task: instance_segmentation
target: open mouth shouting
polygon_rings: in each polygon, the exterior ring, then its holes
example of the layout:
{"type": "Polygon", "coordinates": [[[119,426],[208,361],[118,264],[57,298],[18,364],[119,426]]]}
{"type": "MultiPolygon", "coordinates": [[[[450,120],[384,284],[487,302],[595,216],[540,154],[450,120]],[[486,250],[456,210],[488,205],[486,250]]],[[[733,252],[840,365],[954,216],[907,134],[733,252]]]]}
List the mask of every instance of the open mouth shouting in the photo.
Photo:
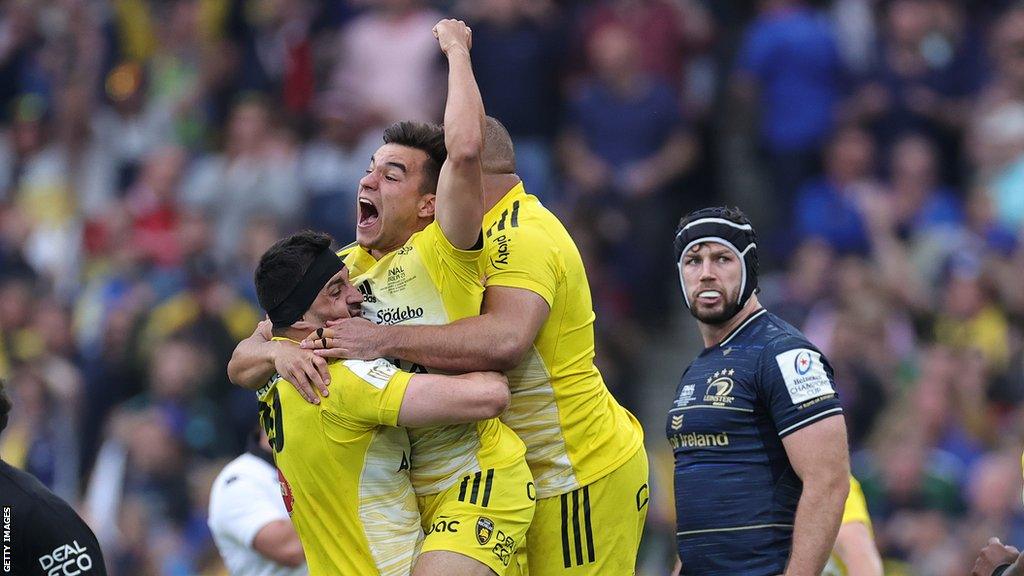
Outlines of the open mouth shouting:
{"type": "Polygon", "coordinates": [[[379,221],[379,207],[371,200],[364,196],[360,196],[358,200],[358,214],[357,227],[363,230],[372,228],[379,221]]]}

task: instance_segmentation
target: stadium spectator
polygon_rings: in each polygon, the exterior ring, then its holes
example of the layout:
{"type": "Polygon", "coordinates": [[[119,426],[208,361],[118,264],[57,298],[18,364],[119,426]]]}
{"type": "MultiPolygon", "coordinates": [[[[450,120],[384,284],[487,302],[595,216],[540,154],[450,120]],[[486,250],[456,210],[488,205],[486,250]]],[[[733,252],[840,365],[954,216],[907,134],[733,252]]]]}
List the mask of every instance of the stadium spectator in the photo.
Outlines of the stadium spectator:
{"type": "MultiPolygon", "coordinates": [[[[338,238],[348,238],[355,225],[358,182],[365,172],[367,161],[380,144],[379,128],[372,125],[372,116],[349,96],[336,92],[321,94],[314,108],[319,127],[313,139],[303,147],[300,165],[300,177],[309,200],[305,212],[305,224],[314,229],[327,232],[338,238]]],[[[256,251],[250,262],[254,265],[263,251],[256,251]]],[[[245,281],[251,288],[251,278],[245,281]]]]}
{"type": "Polygon", "coordinates": [[[711,38],[712,28],[706,13],[700,3],[688,0],[680,1],[654,0],[601,0],[582,10],[578,33],[583,51],[604,26],[611,25],[623,26],[636,39],[638,56],[641,70],[667,84],[676,92],[681,92],[689,58],[711,38]]]}
{"type": "Polygon", "coordinates": [[[824,15],[802,0],[761,0],[757,18],[746,31],[737,58],[733,90],[748,107],[756,104],[760,110],[759,138],[767,156],[774,194],[779,211],[773,217],[781,220],[801,184],[813,174],[819,161],[817,151],[827,140],[831,132],[842,96],[843,69],[832,27],[824,15]]]}
{"type": "Polygon", "coordinates": [[[431,28],[442,16],[423,0],[375,0],[368,2],[369,10],[350,21],[341,31],[336,49],[337,63],[332,73],[331,88],[338,90],[351,90],[357,106],[369,113],[374,124],[385,125],[404,120],[427,121],[434,122],[440,120],[444,102],[444,77],[436,51],[431,28]]]}
{"type": "Polygon", "coordinates": [[[216,234],[215,253],[219,262],[227,261],[238,248],[238,242],[248,220],[257,215],[272,214],[284,222],[294,222],[303,211],[305,199],[302,194],[298,173],[298,157],[290,138],[273,125],[269,105],[263,97],[253,95],[239,101],[233,109],[228,125],[223,153],[205,158],[194,166],[185,185],[184,201],[187,205],[204,210],[213,217],[216,234]]]}
{"type": "Polygon", "coordinates": [[[643,72],[637,64],[637,38],[626,28],[618,24],[607,24],[594,34],[588,46],[588,58],[595,72],[569,102],[567,124],[560,143],[562,164],[574,189],[575,205],[591,208],[598,223],[596,229],[610,246],[609,262],[616,274],[630,278],[645,278],[631,290],[634,303],[644,302],[631,312],[649,325],[664,319],[667,306],[665,254],[658,248],[673,209],[678,203],[673,181],[691,166],[696,157],[696,144],[684,126],[676,100],[666,83],[643,72]]]}
{"type": "MultiPolygon", "coordinates": [[[[944,166],[956,160],[959,149],[958,131],[962,129],[967,118],[967,106],[980,85],[981,67],[977,61],[978,56],[963,17],[957,17],[950,11],[960,10],[949,2],[937,0],[895,0],[884,7],[884,17],[876,67],[857,90],[849,111],[860,121],[867,121],[883,149],[888,149],[899,135],[908,132],[925,132],[940,151],[944,166]]],[[[955,170],[941,176],[955,176],[955,170]]]]}
{"type": "Polygon", "coordinates": [[[869,133],[856,126],[847,126],[837,131],[831,138],[825,150],[824,175],[802,185],[793,208],[793,215],[798,240],[821,239],[839,254],[866,254],[870,249],[862,211],[863,196],[878,193],[878,185],[874,178],[875,158],[875,142],[869,133]]]}
{"type": "Polygon", "coordinates": [[[563,200],[560,187],[556,186],[552,154],[552,144],[556,136],[561,105],[559,91],[561,79],[565,72],[564,51],[567,25],[560,10],[548,0],[489,0],[481,2],[466,2],[462,5],[473,31],[474,74],[490,116],[500,119],[515,141],[517,170],[530,185],[530,192],[549,204],[563,200]]]}

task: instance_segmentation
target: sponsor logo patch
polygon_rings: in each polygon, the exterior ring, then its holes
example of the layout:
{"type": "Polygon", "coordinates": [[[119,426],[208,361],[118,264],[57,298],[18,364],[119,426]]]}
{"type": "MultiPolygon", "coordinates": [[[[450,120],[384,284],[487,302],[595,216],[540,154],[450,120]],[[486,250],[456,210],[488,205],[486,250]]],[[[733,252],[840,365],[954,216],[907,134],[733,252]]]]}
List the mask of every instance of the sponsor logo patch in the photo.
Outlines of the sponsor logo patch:
{"type": "Polygon", "coordinates": [[[719,406],[724,406],[732,403],[734,399],[731,395],[734,386],[734,382],[731,378],[735,371],[734,369],[723,369],[714,373],[713,376],[708,377],[707,382],[708,386],[704,401],[719,406]]]}
{"type": "Polygon", "coordinates": [[[414,308],[410,306],[406,306],[403,308],[391,308],[378,310],[376,316],[376,324],[392,325],[423,317],[424,315],[424,307],[418,307],[414,308]]]}
{"type": "Polygon", "coordinates": [[[360,378],[370,384],[379,389],[383,389],[391,379],[399,370],[385,359],[378,359],[373,361],[353,360],[347,360],[343,361],[343,365],[360,378]]]}
{"type": "Polygon", "coordinates": [[[486,545],[492,537],[494,532],[494,522],[484,516],[477,519],[476,530],[476,536],[477,540],[480,545],[486,545]]]}
{"type": "Polygon", "coordinates": [[[824,368],[820,353],[805,347],[784,352],[776,356],[776,361],[779,367],[794,406],[819,397],[835,393],[833,386],[824,368]]]}
{"type": "Polygon", "coordinates": [[[93,561],[86,548],[75,540],[68,544],[60,545],[48,554],[41,556],[38,560],[40,567],[46,572],[47,576],[73,576],[91,570],[93,566],[93,561]]]}
{"type": "Polygon", "coordinates": [[[691,384],[683,386],[679,396],[674,403],[676,407],[685,407],[693,401],[695,389],[695,385],[691,384]]]}

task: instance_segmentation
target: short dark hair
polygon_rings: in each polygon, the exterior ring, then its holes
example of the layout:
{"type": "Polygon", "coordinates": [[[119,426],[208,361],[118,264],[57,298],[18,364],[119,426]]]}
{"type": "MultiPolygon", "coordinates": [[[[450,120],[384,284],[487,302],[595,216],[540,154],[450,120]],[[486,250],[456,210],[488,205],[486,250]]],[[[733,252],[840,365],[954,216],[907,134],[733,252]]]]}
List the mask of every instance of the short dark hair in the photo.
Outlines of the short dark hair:
{"type": "Polygon", "coordinates": [[[10,399],[6,392],[6,381],[0,378],[0,433],[6,428],[8,421],[8,416],[12,408],[12,404],[10,399]]]}
{"type": "MultiPolygon", "coordinates": [[[[749,225],[751,228],[749,233],[751,237],[751,243],[757,243],[757,235],[751,222],[744,212],[737,207],[718,206],[720,207],[710,207],[697,210],[690,213],[681,218],[674,237],[678,239],[680,232],[689,224],[694,221],[705,218],[719,218],[724,219],[739,225],[749,225]]],[[[759,264],[757,250],[753,250],[750,254],[751,256],[751,271],[756,276],[759,268],[759,264]]]]}
{"type": "Polygon", "coordinates": [[[384,130],[383,143],[400,145],[423,151],[427,156],[427,160],[424,164],[424,187],[420,190],[422,194],[435,193],[441,168],[447,156],[445,145],[443,127],[431,123],[408,121],[404,121],[393,124],[384,130]]]}
{"type": "Polygon", "coordinates": [[[307,230],[287,237],[275,243],[262,255],[255,271],[255,285],[258,301],[265,312],[275,308],[292,292],[316,257],[333,243],[332,237],[325,233],[307,230]]]}
{"type": "Polygon", "coordinates": [[[485,125],[482,161],[482,166],[484,174],[515,174],[516,168],[514,146],[510,135],[506,127],[496,118],[487,115],[485,119],[485,125]]]}

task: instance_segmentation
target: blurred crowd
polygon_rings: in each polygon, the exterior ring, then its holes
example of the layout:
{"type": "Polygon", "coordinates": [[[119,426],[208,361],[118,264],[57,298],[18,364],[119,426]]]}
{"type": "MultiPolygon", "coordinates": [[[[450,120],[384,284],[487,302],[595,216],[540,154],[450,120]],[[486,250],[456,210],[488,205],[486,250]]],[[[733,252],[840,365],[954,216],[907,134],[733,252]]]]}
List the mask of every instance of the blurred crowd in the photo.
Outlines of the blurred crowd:
{"type": "MultiPolygon", "coordinates": [[[[281,235],[305,227],[328,231],[342,244],[353,239],[356,186],[388,123],[406,119],[440,121],[445,95],[443,59],[429,30],[443,15],[463,18],[473,27],[473,64],[487,110],[509,128],[526,188],[561,216],[584,254],[596,304],[599,364],[617,397],[634,410],[648,394],[645,345],[694,329],[681,315],[670,238],[682,212],[714,203],[738,204],[750,214],[760,234],[762,302],[806,333],[832,361],[850,429],[854,472],[862,482],[889,574],[963,575],[990,534],[1024,545],[1021,467],[1024,421],[1024,6],[1007,0],[868,0],[723,2],[708,0],[6,0],[0,2],[0,367],[16,406],[0,445],[4,460],[29,471],[80,509],[96,531],[114,575],[222,574],[206,524],[209,486],[226,460],[240,452],[255,421],[255,399],[226,381],[225,360],[261,317],[251,282],[255,261],[281,235]]],[[[660,428],[647,428],[663,504],[652,508],[645,565],[657,574],[671,563],[672,514],[660,428]]],[[[678,346],[680,371],[697,351],[678,346]]]]}

